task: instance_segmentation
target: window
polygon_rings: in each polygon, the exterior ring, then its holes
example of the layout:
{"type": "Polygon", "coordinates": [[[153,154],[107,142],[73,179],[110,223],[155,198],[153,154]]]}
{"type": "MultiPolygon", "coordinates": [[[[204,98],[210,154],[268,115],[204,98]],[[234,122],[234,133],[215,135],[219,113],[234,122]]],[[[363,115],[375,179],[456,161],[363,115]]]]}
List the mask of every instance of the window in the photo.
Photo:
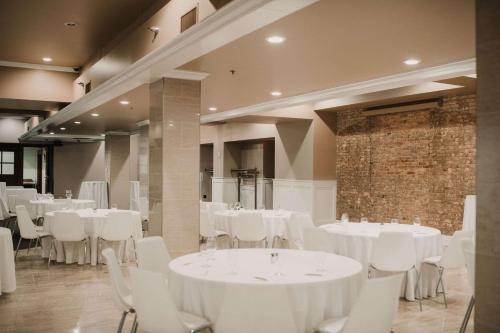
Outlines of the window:
{"type": "Polygon", "coordinates": [[[14,152],[12,151],[0,151],[0,175],[14,175],[14,164],[15,166],[14,152]]]}

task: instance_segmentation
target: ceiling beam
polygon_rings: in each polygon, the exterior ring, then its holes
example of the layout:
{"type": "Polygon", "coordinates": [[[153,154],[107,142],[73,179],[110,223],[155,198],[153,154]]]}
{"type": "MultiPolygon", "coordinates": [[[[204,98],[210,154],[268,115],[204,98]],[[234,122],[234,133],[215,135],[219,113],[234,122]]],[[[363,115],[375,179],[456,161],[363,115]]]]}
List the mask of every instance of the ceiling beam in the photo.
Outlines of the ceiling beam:
{"type": "Polygon", "coordinates": [[[68,72],[73,73],[79,73],[80,69],[79,67],[70,67],[60,66],[41,64],[36,64],[17,62],[6,61],[0,60],[0,66],[3,67],[24,68],[27,69],[34,69],[50,71],[68,72]]]}

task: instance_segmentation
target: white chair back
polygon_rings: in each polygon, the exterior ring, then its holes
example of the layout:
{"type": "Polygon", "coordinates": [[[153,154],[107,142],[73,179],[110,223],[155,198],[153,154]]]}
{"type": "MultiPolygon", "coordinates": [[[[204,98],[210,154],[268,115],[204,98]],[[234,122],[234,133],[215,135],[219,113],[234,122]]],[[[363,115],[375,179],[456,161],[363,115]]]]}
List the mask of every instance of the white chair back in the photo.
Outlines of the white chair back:
{"type": "Polygon", "coordinates": [[[3,219],[7,219],[11,216],[10,215],[8,207],[8,202],[6,190],[6,183],[4,182],[0,182],[0,220],[3,219]]]}
{"type": "Polygon", "coordinates": [[[315,227],[311,227],[307,228],[304,228],[303,233],[304,231],[304,249],[310,251],[319,251],[333,253],[333,245],[332,241],[329,236],[327,231],[321,228],[315,227]]]}
{"type": "Polygon", "coordinates": [[[415,241],[411,232],[380,232],[378,239],[374,243],[371,259],[371,265],[379,270],[391,272],[402,272],[407,271],[416,265],[416,256],[415,241]]]}
{"type": "Polygon", "coordinates": [[[304,249],[304,229],[314,227],[312,220],[309,214],[305,213],[292,213],[286,225],[287,227],[287,237],[288,243],[290,248],[295,249],[304,249]]]}
{"type": "Polygon", "coordinates": [[[127,285],[123,276],[119,265],[114,251],[110,248],[102,250],[102,254],[105,259],[108,269],[110,277],[113,293],[113,301],[120,311],[124,312],[130,310],[130,306],[126,302],[125,298],[131,295],[131,291],[127,285]]]}
{"type": "Polygon", "coordinates": [[[461,243],[465,260],[465,264],[468,276],[468,280],[469,284],[472,289],[474,295],[475,283],[475,245],[472,238],[466,238],[461,240],[461,243]]]}
{"type": "Polygon", "coordinates": [[[182,322],[179,317],[174,303],[168,290],[164,276],[161,274],[131,267],[129,269],[131,277],[132,295],[134,302],[134,307],[142,330],[149,333],[186,333],[190,331],[182,322]]]}
{"type": "Polygon", "coordinates": [[[237,237],[238,240],[243,241],[253,242],[260,241],[266,239],[266,232],[263,220],[262,214],[257,211],[240,211],[237,218],[236,222],[234,226],[234,230],[233,234],[237,237]]]}
{"type": "Polygon", "coordinates": [[[399,296],[403,275],[399,274],[386,277],[366,280],[359,296],[350,313],[341,333],[356,333],[369,331],[371,333],[386,333],[391,332],[392,323],[397,313],[399,302],[399,296]]]}
{"type": "Polygon", "coordinates": [[[439,266],[443,267],[447,269],[462,268],[465,264],[464,257],[462,247],[461,240],[465,238],[472,238],[473,231],[465,231],[459,230],[454,233],[449,244],[445,249],[442,256],[440,261],[439,266]]]}
{"type": "Polygon", "coordinates": [[[223,297],[223,303],[213,331],[220,333],[248,333],[261,332],[272,333],[277,332],[296,333],[300,332],[297,328],[289,305],[290,303],[289,297],[285,286],[274,286],[270,288],[263,287],[259,288],[252,288],[250,293],[247,286],[242,285],[233,284],[226,286],[223,297]]]}
{"type": "Polygon", "coordinates": [[[213,225],[210,223],[209,218],[209,212],[205,209],[200,209],[200,235],[203,237],[215,237],[216,235],[215,229],[213,225]]]}
{"type": "Polygon", "coordinates": [[[54,217],[51,222],[50,227],[51,232],[55,239],[59,241],[82,241],[87,237],[84,230],[84,222],[76,212],[67,211],[69,212],[56,211],[58,212],[54,212],[54,217]]]}
{"type": "Polygon", "coordinates": [[[34,225],[25,206],[21,205],[17,205],[16,208],[16,212],[18,221],[18,225],[20,232],[22,238],[27,239],[36,239],[38,236],[34,225]]]}
{"type": "Polygon", "coordinates": [[[125,211],[110,211],[103,224],[100,235],[101,238],[108,241],[122,241],[130,239],[132,236],[132,228],[133,218],[131,212],[125,211]]]}
{"type": "Polygon", "coordinates": [[[169,254],[164,241],[162,237],[156,236],[151,237],[147,237],[136,241],[136,255],[139,268],[146,270],[163,274],[166,279],[168,276],[168,265],[171,260],[171,256],[169,254]]]}
{"type": "Polygon", "coordinates": [[[25,207],[28,213],[31,220],[35,219],[37,217],[33,206],[30,202],[30,200],[25,198],[26,197],[19,196],[15,198],[16,208],[17,210],[17,206],[20,205],[25,207]]]}

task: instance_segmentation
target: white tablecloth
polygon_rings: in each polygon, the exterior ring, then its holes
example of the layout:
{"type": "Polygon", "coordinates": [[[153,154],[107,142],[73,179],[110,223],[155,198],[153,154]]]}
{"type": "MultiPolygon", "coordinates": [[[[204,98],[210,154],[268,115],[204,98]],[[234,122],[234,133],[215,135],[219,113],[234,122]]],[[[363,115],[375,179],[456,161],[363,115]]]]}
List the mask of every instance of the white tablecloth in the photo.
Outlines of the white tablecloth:
{"type": "MultiPolygon", "coordinates": [[[[346,256],[354,259],[362,263],[363,267],[364,275],[367,276],[368,269],[370,262],[373,245],[378,236],[380,231],[390,231],[413,232],[415,241],[417,260],[416,267],[420,271],[422,261],[426,258],[442,254],[442,244],[440,231],[434,228],[404,224],[387,224],[381,225],[378,223],[338,223],[320,226],[329,233],[334,249],[334,253],[346,256]]],[[[430,296],[434,298],[438,275],[437,270],[427,265],[422,265],[422,294],[426,297],[430,296]]],[[[416,274],[412,271],[407,282],[406,288],[403,288],[402,295],[409,300],[415,300],[414,289],[416,274]]]]}
{"type": "Polygon", "coordinates": [[[37,192],[36,189],[24,188],[11,188],[7,187],[6,191],[8,198],[8,202],[9,210],[13,212],[15,212],[15,207],[17,204],[17,198],[24,199],[24,201],[36,200],[37,196],[37,192]]]}
{"type": "MultiPolygon", "coordinates": [[[[277,288],[283,288],[286,297],[276,301],[286,302],[297,327],[297,332],[312,332],[313,328],[324,319],[348,315],[363,282],[361,264],[349,258],[325,253],[293,250],[260,249],[216,250],[211,260],[197,253],[177,258],[170,263],[169,288],[175,302],[180,310],[208,318],[214,325],[215,331],[220,333],[235,332],[262,331],[259,327],[262,323],[256,321],[253,327],[234,327],[230,330],[222,331],[218,329],[221,311],[225,311],[224,307],[231,306],[230,298],[235,291],[246,294],[236,301],[244,306],[246,302],[259,303],[256,299],[277,288]],[[270,252],[279,252],[279,264],[270,264],[270,252]],[[322,259],[326,271],[322,273],[317,272],[319,259],[322,259]],[[231,270],[230,262],[234,263],[231,270]],[[211,267],[206,268],[207,262],[211,267]],[[283,275],[276,275],[279,271],[283,275]]],[[[249,310],[248,315],[257,316],[259,312],[263,312],[277,310],[262,307],[249,310]]],[[[272,308],[272,303],[266,305],[272,308]]],[[[277,311],[286,311],[284,308],[277,311]]]]}
{"type": "Polygon", "coordinates": [[[467,195],[465,199],[464,206],[463,223],[462,230],[469,231],[475,231],[476,227],[476,195],[467,195]]]}
{"type": "Polygon", "coordinates": [[[96,203],[96,208],[105,209],[109,208],[108,201],[108,194],[107,183],[104,181],[86,181],[82,182],[79,193],[78,199],[90,200],[94,200],[96,203]]]}
{"type": "Polygon", "coordinates": [[[56,199],[54,200],[44,199],[42,200],[31,200],[30,203],[36,216],[39,217],[44,217],[47,212],[51,212],[59,210],[68,209],[72,209],[77,210],[91,208],[96,208],[96,204],[94,200],[71,199],[72,200],[64,199],[56,199]]]}
{"type": "Polygon", "coordinates": [[[0,296],[2,292],[9,293],[14,292],[16,288],[16,284],[15,267],[13,246],[12,241],[12,237],[10,229],[0,227],[0,296]]]}
{"type": "MultiPolygon", "coordinates": [[[[278,236],[282,238],[287,238],[287,224],[293,212],[281,210],[258,210],[261,212],[266,231],[268,242],[268,247],[272,247],[272,242],[275,236],[278,236]]],[[[234,236],[233,232],[235,223],[237,223],[239,215],[239,211],[231,210],[223,210],[214,212],[215,229],[228,232],[232,240],[234,236]]]]}
{"type": "MultiPolygon", "coordinates": [[[[106,219],[108,214],[112,210],[106,209],[98,209],[97,211],[87,209],[76,211],[80,217],[84,222],[85,233],[90,237],[90,255],[84,256],[84,252],[79,250],[80,242],[76,244],[72,244],[72,242],[57,242],[57,262],[65,262],[69,264],[77,262],[80,264],[91,262],[91,265],[96,265],[98,261],[97,244],[97,239],[100,235],[102,226],[106,219]]],[[[115,244],[115,251],[119,254],[117,255],[125,260],[129,258],[134,258],[133,245],[131,241],[127,241],[126,244],[115,244]]],[[[123,225],[132,229],[133,240],[142,239],[142,227],[140,213],[131,211],[134,217],[133,225],[123,225]]],[[[44,226],[44,231],[52,232],[51,227],[51,223],[54,216],[54,212],[45,213],[44,226]]],[[[50,247],[50,239],[43,239],[44,243],[43,245],[44,249],[43,256],[47,258],[50,247]]]]}

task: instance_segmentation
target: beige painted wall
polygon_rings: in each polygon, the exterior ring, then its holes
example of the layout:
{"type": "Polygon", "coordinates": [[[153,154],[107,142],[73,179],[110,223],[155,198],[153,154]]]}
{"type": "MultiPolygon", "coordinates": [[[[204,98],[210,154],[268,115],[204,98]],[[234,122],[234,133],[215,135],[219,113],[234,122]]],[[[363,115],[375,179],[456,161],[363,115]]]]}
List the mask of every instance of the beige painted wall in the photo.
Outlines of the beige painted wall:
{"type": "Polygon", "coordinates": [[[332,112],[319,112],[314,114],[314,155],[313,176],[315,180],[328,180],[336,178],[336,135],[335,131],[336,123],[336,113],[332,112]]]}
{"type": "Polygon", "coordinates": [[[104,147],[104,143],[66,143],[62,146],[58,146],[54,147],[54,196],[64,196],[66,189],[71,189],[75,196],[78,195],[80,187],[82,181],[105,181],[104,147]]]}
{"type": "Polygon", "coordinates": [[[20,68],[0,67],[0,98],[9,99],[32,100],[62,102],[73,102],[73,82],[78,75],[71,73],[20,68]]]}
{"type": "Polygon", "coordinates": [[[20,136],[25,132],[24,127],[24,122],[23,120],[7,118],[0,118],[0,143],[18,143],[18,137],[20,136]]]}
{"type": "Polygon", "coordinates": [[[126,135],[107,135],[105,141],[105,157],[106,179],[109,185],[109,201],[110,205],[116,204],[121,209],[129,209],[130,181],[130,136],[126,135]]]}
{"type": "Polygon", "coordinates": [[[132,181],[138,181],[139,179],[139,143],[140,135],[138,134],[134,134],[130,136],[130,153],[129,157],[130,161],[130,175],[129,180],[132,181]]]}

